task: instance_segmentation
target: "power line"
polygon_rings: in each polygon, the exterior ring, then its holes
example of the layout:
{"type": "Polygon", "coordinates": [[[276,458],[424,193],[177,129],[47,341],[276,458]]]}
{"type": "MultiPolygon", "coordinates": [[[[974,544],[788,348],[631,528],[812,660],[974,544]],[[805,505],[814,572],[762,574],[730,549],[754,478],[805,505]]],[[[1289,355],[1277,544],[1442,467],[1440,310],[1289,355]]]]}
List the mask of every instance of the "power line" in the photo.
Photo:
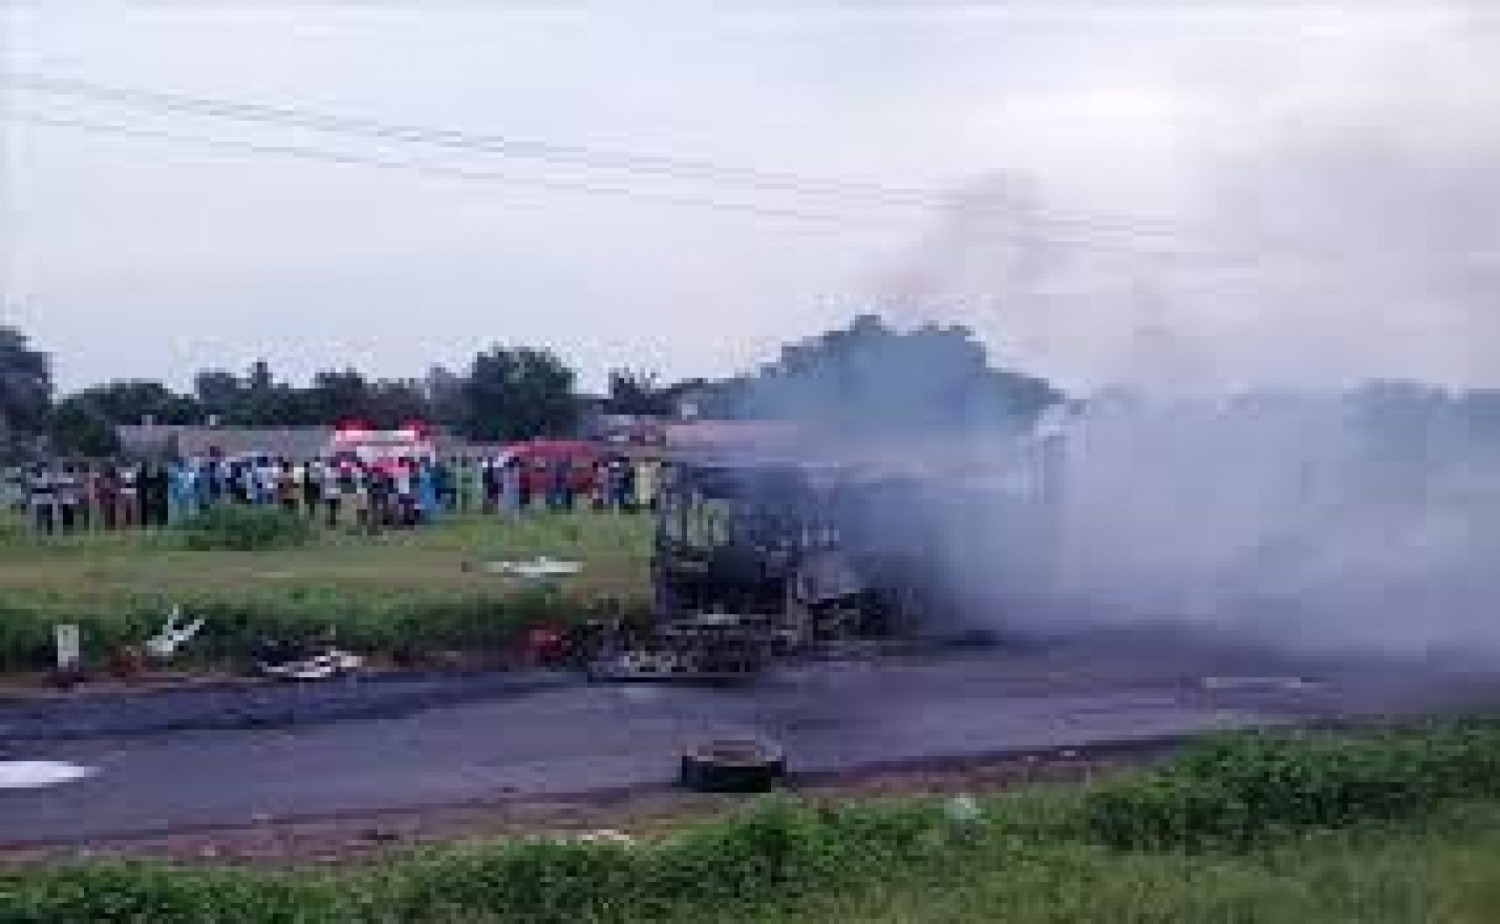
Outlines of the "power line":
{"type": "MultiPolygon", "coordinates": [[[[548,191],[622,197],[671,205],[753,215],[758,217],[815,223],[847,230],[876,230],[871,222],[857,223],[845,216],[779,207],[675,195],[625,186],[520,176],[505,172],[439,165],[406,159],[331,151],[313,147],[226,139],[75,118],[3,112],[0,122],[22,123],[47,128],[62,128],[100,135],[185,144],[221,151],[293,158],[344,166],[355,166],[409,172],[436,177],[469,181],[497,181],[529,186],[548,191]]],[[[1135,257],[1152,254],[1095,239],[1030,236],[1027,243],[1054,248],[1069,248],[1119,253],[1135,257]]],[[[1155,256],[1174,256],[1158,252],[1155,256]]]]}
{"type": "Polygon", "coordinates": [[[835,224],[850,227],[849,217],[777,207],[673,195],[623,186],[516,176],[510,173],[454,167],[403,159],[332,151],[305,146],[232,140],[81,119],[23,114],[0,113],[0,121],[23,123],[42,127],[71,129],[90,133],[187,144],[226,151],[288,157],[335,164],[408,171],[432,176],[456,179],[510,182],[552,191],[630,197],[666,204],[752,214],[764,217],[835,224]]]}
{"type": "MultiPolygon", "coordinates": [[[[732,185],[853,204],[947,212],[955,207],[955,197],[937,192],[871,183],[821,179],[791,173],[720,164],[705,160],[602,150],[584,146],[356,118],[293,107],[205,98],[183,94],[122,87],[76,79],[16,73],[0,74],[0,81],[30,92],[262,125],[272,125],[540,161],[545,163],[692,182],[732,185]]],[[[1170,223],[1137,218],[1110,220],[1097,217],[1066,216],[1027,206],[1022,217],[1033,226],[1128,237],[1137,246],[1143,233],[1181,244],[1183,229],[1170,223]]],[[[981,218],[1007,214],[1013,205],[1001,204],[966,208],[967,215],[981,218]]]]}
{"type": "Polygon", "coordinates": [[[465,131],[355,118],[298,108],[222,100],[114,86],[73,79],[20,74],[4,74],[0,81],[31,92],[74,97],[248,122],[280,124],[307,129],[531,159],[597,169],[748,186],[827,198],[863,200],[895,205],[930,206],[935,202],[932,192],[867,183],[813,178],[790,173],[719,164],[704,160],[602,150],[583,146],[496,135],[476,135],[465,131]]]}
{"type": "MultiPolygon", "coordinates": [[[[580,180],[517,176],[512,173],[447,166],[385,156],[337,152],[314,147],[233,140],[82,119],[0,112],[0,121],[21,122],[43,127],[66,128],[98,134],[189,144],[213,149],[411,172],[455,179],[511,182],[551,191],[614,196],[661,203],[852,228],[859,223],[873,231],[866,215],[858,223],[848,215],[779,206],[674,194],[625,185],[580,180]]],[[[1263,268],[1269,263],[1308,263],[1312,258],[1308,254],[1285,255],[1288,259],[1272,255],[1161,249],[1143,246],[1139,239],[1122,244],[1097,233],[1082,236],[1037,233],[1036,227],[1049,219],[1036,208],[1026,207],[1006,244],[1019,247],[1048,248],[1064,251],[1055,256],[1066,261],[1083,250],[1173,261],[1208,261],[1209,265],[1199,264],[1198,270],[1219,273],[1237,268],[1263,268]]],[[[985,219],[1001,210],[972,210],[967,217],[985,219]]],[[[1336,259],[1336,255],[1323,255],[1320,260],[1336,259]]]]}
{"type": "MultiPolygon", "coordinates": [[[[814,223],[851,230],[875,230],[874,223],[853,221],[850,216],[780,207],[676,195],[620,185],[519,176],[511,173],[425,163],[414,160],[334,151],[298,145],[267,143],[219,138],[68,117],[8,113],[0,115],[0,120],[49,128],[61,128],[102,135],[185,144],[222,151],[285,157],[341,165],[411,172],[430,176],[470,181],[498,181],[533,187],[547,191],[624,197],[664,204],[754,215],[759,217],[814,223]]],[[[1140,257],[1141,250],[1095,240],[1053,237],[1044,238],[1031,234],[1028,243],[1056,247],[1102,250],[1140,257]]]]}

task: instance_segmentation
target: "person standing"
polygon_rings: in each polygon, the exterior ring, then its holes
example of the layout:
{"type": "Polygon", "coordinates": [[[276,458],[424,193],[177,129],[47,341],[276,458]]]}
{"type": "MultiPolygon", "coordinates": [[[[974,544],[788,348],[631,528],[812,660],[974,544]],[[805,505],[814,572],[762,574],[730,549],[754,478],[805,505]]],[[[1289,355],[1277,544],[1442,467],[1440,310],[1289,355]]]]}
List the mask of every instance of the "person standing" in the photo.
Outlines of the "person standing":
{"type": "Polygon", "coordinates": [[[395,503],[396,486],[393,473],[386,467],[372,465],[367,474],[367,488],[369,508],[369,522],[372,533],[390,525],[393,521],[393,510],[395,503]]]}
{"type": "Polygon", "coordinates": [[[560,511],[569,506],[569,474],[569,467],[567,459],[554,459],[550,465],[547,498],[547,507],[553,511],[560,511]]]}
{"type": "Polygon", "coordinates": [[[170,521],[170,499],[171,485],[170,472],[165,464],[153,463],[148,468],[143,485],[144,521],[146,525],[154,527],[165,527],[170,521]]]}
{"type": "Polygon", "coordinates": [[[323,505],[323,492],[324,482],[323,463],[319,460],[313,460],[301,467],[301,494],[308,518],[315,521],[323,505]]]}
{"type": "Polygon", "coordinates": [[[169,483],[168,524],[174,526],[182,524],[194,515],[197,504],[198,491],[195,466],[190,463],[179,461],[171,464],[168,470],[169,483]]]}
{"type": "Polygon", "coordinates": [[[260,501],[260,479],[255,465],[248,461],[242,460],[235,464],[236,500],[248,505],[257,505],[260,501]]]}
{"type": "Polygon", "coordinates": [[[211,459],[193,459],[190,464],[194,474],[195,495],[194,503],[197,510],[202,511],[216,505],[222,496],[222,476],[219,465],[211,459]]]}
{"type": "Polygon", "coordinates": [[[524,510],[523,495],[525,474],[523,464],[519,458],[513,455],[505,458],[499,470],[500,492],[500,503],[502,512],[508,517],[517,517],[524,510]]]}
{"type": "Polygon", "coordinates": [[[326,522],[329,529],[335,529],[339,526],[342,503],[346,495],[343,482],[346,468],[329,463],[322,466],[320,471],[323,482],[321,490],[327,518],[326,522]]]}
{"type": "Polygon", "coordinates": [[[480,507],[478,500],[482,492],[482,484],[478,460],[471,458],[460,458],[455,467],[455,476],[458,492],[458,507],[461,514],[471,515],[478,511],[480,507]]]}
{"type": "Polygon", "coordinates": [[[657,509],[657,498],[660,476],[660,464],[656,459],[644,458],[637,462],[635,469],[635,494],[636,502],[640,507],[653,512],[657,509]]]}
{"type": "Polygon", "coordinates": [[[99,488],[100,473],[93,465],[85,466],[81,474],[82,495],[79,512],[82,521],[79,527],[84,531],[92,531],[100,521],[99,488]]]}
{"type": "Polygon", "coordinates": [[[50,536],[54,534],[57,528],[57,492],[56,479],[52,471],[46,465],[38,464],[34,468],[28,483],[28,497],[34,528],[38,534],[50,536]]]}
{"type": "Polygon", "coordinates": [[[371,495],[371,475],[359,462],[351,462],[342,470],[340,478],[340,488],[344,506],[353,511],[356,527],[365,532],[373,532],[374,528],[371,495]]]}
{"type": "Polygon", "coordinates": [[[101,527],[106,530],[113,531],[119,527],[119,517],[121,481],[119,471],[114,465],[109,465],[101,472],[97,485],[99,510],[101,527]]]}
{"type": "Polygon", "coordinates": [[[634,462],[627,457],[621,457],[620,477],[620,491],[619,500],[621,512],[634,513],[640,508],[637,493],[636,470],[634,462]]]}
{"type": "Polygon", "coordinates": [[[592,508],[597,512],[602,512],[606,508],[608,500],[608,489],[609,469],[605,460],[601,458],[594,462],[591,468],[591,479],[589,490],[592,508]]]}
{"type": "Polygon", "coordinates": [[[481,470],[482,512],[486,514],[496,512],[499,506],[502,490],[501,480],[502,468],[496,461],[486,459],[481,470]]]}
{"type": "Polygon", "coordinates": [[[75,468],[68,464],[56,475],[55,484],[58,528],[64,534],[71,534],[75,529],[79,518],[77,511],[82,498],[82,484],[75,468]]]}
{"type": "Polygon", "coordinates": [[[275,497],[276,501],[283,511],[293,515],[299,514],[301,509],[300,496],[300,475],[289,461],[283,458],[279,462],[279,469],[276,473],[276,479],[274,483],[275,497]]]}
{"type": "Polygon", "coordinates": [[[141,516],[140,469],[133,465],[125,465],[120,472],[120,483],[117,501],[117,522],[121,529],[134,528],[139,525],[141,516]]]}
{"type": "Polygon", "coordinates": [[[438,458],[433,466],[432,475],[435,486],[437,506],[443,513],[454,514],[458,512],[458,496],[456,478],[456,458],[447,460],[438,458]]]}
{"type": "Polygon", "coordinates": [[[416,498],[417,520],[425,525],[435,522],[440,516],[441,490],[439,483],[439,471],[440,463],[436,465],[431,462],[424,460],[416,464],[414,480],[414,487],[416,498]]]}

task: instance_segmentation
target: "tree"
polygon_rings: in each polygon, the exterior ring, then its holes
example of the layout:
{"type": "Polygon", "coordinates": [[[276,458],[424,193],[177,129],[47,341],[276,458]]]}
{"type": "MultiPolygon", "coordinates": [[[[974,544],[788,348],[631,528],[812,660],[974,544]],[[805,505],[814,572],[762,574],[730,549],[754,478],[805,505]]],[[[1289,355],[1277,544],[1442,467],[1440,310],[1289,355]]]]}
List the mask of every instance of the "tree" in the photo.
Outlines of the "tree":
{"type": "Polygon", "coordinates": [[[117,425],[138,424],[148,417],[158,424],[188,424],[197,422],[201,416],[198,403],[193,397],[176,393],[160,382],[141,380],[122,380],[89,387],[73,396],[87,404],[93,411],[109,422],[117,425]]]}
{"type": "Polygon", "coordinates": [[[1027,425],[1062,396],[1043,380],[990,367],[985,349],[964,326],[927,325],[908,332],[895,331],[874,315],[858,315],[848,327],[784,346],[778,359],[747,380],[727,382],[721,398],[738,392],[742,415],[814,421],[840,430],[900,434],[933,429],[978,428],[1027,425]]]}
{"type": "Polygon", "coordinates": [[[608,377],[609,392],[605,407],[607,412],[613,414],[647,416],[665,416],[673,413],[675,401],[672,392],[660,384],[658,376],[653,372],[624,369],[611,370],[608,377]]]}
{"type": "Polygon", "coordinates": [[[545,349],[495,347],[475,357],[464,392],[467,416],[465,429],[469,437],[485,441],[516,440],[571,433],[576,427],[581,413],[575,390],[576,374],[552,352],[545,349]]]}
{"type": "Polygon", "coordinates": [[[430,420],[442,426],[460,428],[464,426],[469,414],[467,403],[465,379],[444,367],[434,365],[429,371],[423,384],[423,388],[429,410],[430,420]]]}
{"type": "Polygon", "coordinates": [[[50,362],[46,354],[33,349],[27,337],[13,327],[0,326],[0,458],[11,458],[32,448],[48,430],[53,389],[50,362]]]}
{"type": "Polygon", "coordinates": [[[59,402],[54,412],[52,431],[55,448],[63,454],[102,458],[116,454],[120,448],[118,433],[113,421],[91,400],[83,395],[73,395],[59,402]]]}
{"type": "Polygon", "coordinates": [[[395,428],[415,420],[429,421],[431,408],[422,383],[414,380],[379,380],[372,387],[367,420],[373,425],[384,428],[395,428]]]}
{"type": "Polygon", "coordinates": [[[235,418],[242,403],[242,387],[238,378],[232,373],[222,370],[206,370],[199,373],[194,380],[194,394],[202,412],[206,417],[211,416],[227,423],[237,422],[235,418]]]}
{"type": "Polygon", "coordinates": [[[266,360],[257,360],[248,371],[241,394],[241,407],[238,414],[238,422],[250,426],[283,426],[297,424],[301,415],[293,411],[295,399],[288,385],[276,381],[266,360]]]}
{"type": "Polygon", "coordinates": [[[343,371],[325,371],[316,373],[309,389],[305,403],[309,411],[321,422],[330,423],[354,419],[368,421],[372,414],[373,398],[371,385],[362,374],[351,368],[343,371]]]}

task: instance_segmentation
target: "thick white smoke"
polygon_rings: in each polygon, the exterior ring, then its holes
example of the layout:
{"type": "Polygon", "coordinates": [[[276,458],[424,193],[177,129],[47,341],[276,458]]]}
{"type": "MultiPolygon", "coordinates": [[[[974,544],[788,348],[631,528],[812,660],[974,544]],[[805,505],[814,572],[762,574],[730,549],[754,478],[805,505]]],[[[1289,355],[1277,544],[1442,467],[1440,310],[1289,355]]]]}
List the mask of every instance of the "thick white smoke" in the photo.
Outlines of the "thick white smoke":
{"type": "Polygon", "coordinates": [[[1500,653],[1500,525],[1500,438],[1474,435],[1457,402],[1446,402],[1420,424],[1382,420],[1368,402],[1345,396],[1307,394],[1239,400],[1097,404],[1066,427],[1065,493],[1054,598],[1074,607],[1060,610],[1088,623],[1177,623],[1290,648],[1408,655],[1441,652],[1500,653]]]}
{"type": "MultiPolygon", "coordinates": [[[[1468,401],[1449,395],[1350,394],[1371,380],[1408,380],[1459,389],[1500,385],[1500,108],[1492,63],[1500,52],[1500,19],[1452,5],[1444,14],[1392,20],[1389,28],[1336,28],[1265,49],[1298,82],[1273,75],[1208,121],[1182,153],[1191,193],[1162,207],[1158,220],[1114,222],[1062,207],[1041,172],[999,171],[957,194],[953,208],[882,284],[882,303],[899,317],[964,321],[986,334],[1004,361],[1088,394],[1121,387],[1135,398],[1091,401],[1067,426],[1066,496],[1055,572],[1018,587],[995,587],[996,564],[1016,553],[1015,539],[971,505],[944,527],[965,560],[948,571],[973,599],[993,599],[995,620],[1081,626],[1147,622],[1189,625],[1289,647],[1411,655],[1451,649],[1488,657],[1500,651],[1500,431],[1468,401]],[[1052,603],[1032,610],[1003,607],[1014,598],[1052,603]]],[[[1194,94],[1190,73],[1166,74],[1172,92],[1194,94]]],[[[1111,170],[1110,147],[1099,144],[1098,170],[1111,170]]]]}

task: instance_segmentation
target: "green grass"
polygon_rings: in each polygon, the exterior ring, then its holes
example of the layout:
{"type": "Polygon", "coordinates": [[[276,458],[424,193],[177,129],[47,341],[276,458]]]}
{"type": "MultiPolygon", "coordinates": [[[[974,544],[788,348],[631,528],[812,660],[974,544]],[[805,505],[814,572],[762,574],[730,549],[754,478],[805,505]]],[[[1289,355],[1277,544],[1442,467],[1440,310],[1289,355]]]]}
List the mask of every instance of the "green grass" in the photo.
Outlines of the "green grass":
{"type": "MultiPolygon", "coordinates": [[[[989,798],[978,819],[954,820],[939,801],[918,799],[823,807],[777,797],[734,819],[704,823],[631,846],[529,840],[449,846],[396,856],[377,866],[337,871],[276,873],[139,864],[82,864],[0,874],[0,920],[8,922],[78,921],[391,922],[763,921],[976,922],[1361,922],[1494,922],[1500,902],[1500,784],[1488,783],[1486,798],[1457,798],[1476,789],[1439,785],[1394,819],[1377,798],[1326,826],[1270,826],[1254,841],[1208,844],[1195,838],[1124,850],[1101,841],[1092,809],[1100,794],[1186,772],[1208,778],[1220,772],[1204,756],[1243,745],[1264,756],[1272,745],[1257,737],[1231,739],[1099,789],[1022,791],[989,798]]],[[[1427,767],[1458,779],[1489,758],[1453,746],[1450,727],[1331,739],[1277,738],[1277,757],[1319,765],[1342,760],[1317,749],[1330,739],[1411,751],[1432,744],[1427,767]]],[[[1367,773],[1361,791],[1403,787],[1404,777],[1367,773]]],[[[1500,731],[1478,724],[1468,742],[1474,748],[1494,748],[1500,731]]]]}
{"type": "Polygon", "coordinates": [[[44,540],[32,536],[13,521],[0,529],[0,672],[43,668],[50,661],[51,627],[60,621],[82,624],[87,653],[97,659],[116,646],[145,639],[173,603],[208,617],[209,626],[195,650],[205,658],[242,656],[254,637],[266,633],[309,635],[333,627],[344,644],[385,652],[412,645],[435,649],[494,645],[527,620],[568,618],[609,597],[638,610],[648,597],[649,517],[591,513],[537,514],[511,523],[494,517],[453,519],[421,530],[389,532],[373,537],[320,529],[305,547],[249,552],[192,550],[178,531],[99,533],[44,540]],[[485,561],[540,555],[581,560],[585,569],[554,593],[530,589],[466,565],[485,561]]]}
{"type": "Polygon", "coordinates": [[[1018,850],[992,850],[969,858],[961,871],[906,871],[864,888],[839,890],[791,909],[778,909],[743,920],[883,922],[1093,922],[1109,924],[1124,922],[1273,922],[1277,924],[1463,922],[1478,924],[1500,920],[1500,804],[1468,804],[1442,813],[1433,823],[1318,835],[1241,854],[1113,853],[1096,847],[1051,845],[1018,850]]]}

